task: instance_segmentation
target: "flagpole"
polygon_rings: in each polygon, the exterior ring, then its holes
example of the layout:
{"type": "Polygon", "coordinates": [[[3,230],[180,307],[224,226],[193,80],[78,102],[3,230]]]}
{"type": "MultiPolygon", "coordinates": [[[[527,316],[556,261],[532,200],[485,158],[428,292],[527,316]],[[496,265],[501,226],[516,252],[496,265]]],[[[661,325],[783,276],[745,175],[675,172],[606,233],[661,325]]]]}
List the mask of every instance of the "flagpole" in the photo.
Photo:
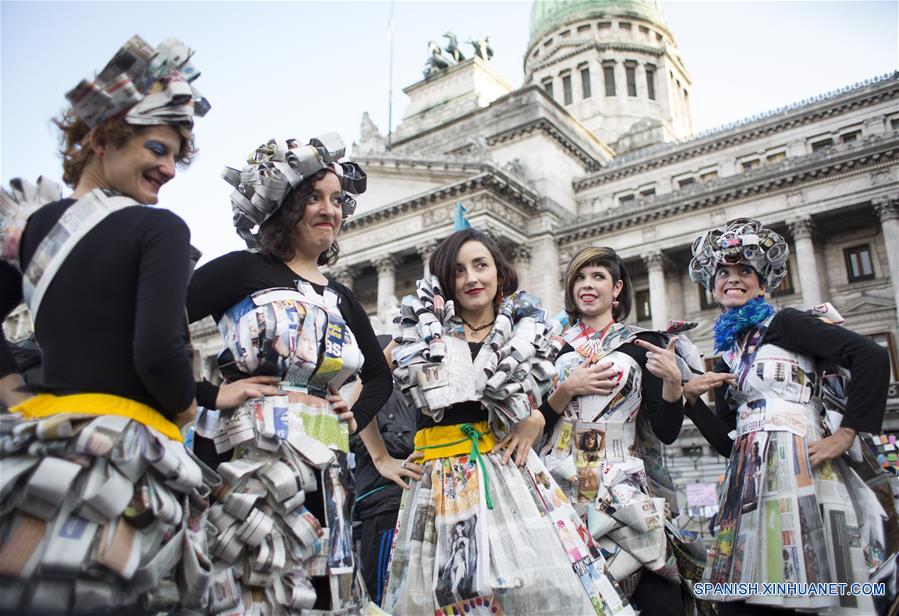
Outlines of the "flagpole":
{"type": "Polygon", "coordinates": [[[388,89],[388,124],[387,149],[389,150],[391,146],[392,132],[392,104],[393,98],[392,94],[393,82],[393,33],[394,11],[394,0],[390,1],[390,15],[388,23],[389,60],[388,89]]]}

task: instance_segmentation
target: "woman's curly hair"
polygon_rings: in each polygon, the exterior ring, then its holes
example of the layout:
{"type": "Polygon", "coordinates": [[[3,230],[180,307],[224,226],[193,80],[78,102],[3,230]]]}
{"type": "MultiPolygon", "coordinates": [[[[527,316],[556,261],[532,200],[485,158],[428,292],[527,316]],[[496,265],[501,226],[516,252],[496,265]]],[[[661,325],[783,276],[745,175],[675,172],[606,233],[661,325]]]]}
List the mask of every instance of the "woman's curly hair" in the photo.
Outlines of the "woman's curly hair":
{"type": "MultiPolygon", "coordinates": [[[[92,129],[80,118],[76,115],[71,108],[62,113],[60,117],[53,120],[54,124],[60,129],[60,154],[63,160],[63,182],[74,189],[80,179],[86,165],[94,154],[90,144],[92,130],[94,138],[104,143],[110,143],[116,147],[122,147],[128,139],[142,131],[146,127],[127,124],[124,120],[124,113],[112,118],[92,129]]],[[[173,126],[181,136],[181,147],[176,158],[176,163],[179,169],[187,168],[197,152],[191,130],[185,126],[173,126]]]]}
{"type": "MultiPolygon", "coordinates": [[[[295,256],[294,236],[297,223],[304,217],[306,206],[306,199],[313,193],[314,185],[329,173],[334,173],[327,169],[322,169],[304,180],[286,196],[283,203],[270,218],[260,225],[257,238],[262,251],[271,256],[285,262],[292,260],[295,256]]],[[[319,266],[335,264],[339,257],[339,245],[335,240],[329,248],[318,256],[317,262],[319,266]]]]}

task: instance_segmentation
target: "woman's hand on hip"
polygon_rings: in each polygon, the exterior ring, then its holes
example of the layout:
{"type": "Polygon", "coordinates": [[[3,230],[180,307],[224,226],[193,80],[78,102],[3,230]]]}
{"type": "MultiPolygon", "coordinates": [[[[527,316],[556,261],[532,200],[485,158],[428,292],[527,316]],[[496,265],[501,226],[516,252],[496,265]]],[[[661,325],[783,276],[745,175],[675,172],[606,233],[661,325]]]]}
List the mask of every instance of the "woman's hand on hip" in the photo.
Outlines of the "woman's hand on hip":
{"type": "Polygon", "coordinates": [[[852,444],[856,435],[856,431],[850,428],[840,427],[833,434],[818,441],[812,442],[808,444],[809,460],[814,468],[825,462],[840,457],[852,444]]]}
{"type": "Polygon", "coordinates": [[[521,466],[526,462],[530,450],[534,444],[542,435],[545,425],[545,419],[539,410],[532,409],[530,416],[514,425],[511,430],[493,449],[490,453],[496,453],[505,448],[502,464],[507,464],[514,453],[516,465],[521,466]]]}
{"type": "Polygon", "coordinates": [[[252,376],[232,382],[226,382],[220,385],[216,401],[216,410],[230,410],[238,407],[248,399],[279,394],[278,386],[279,378],[274,376],[252,376]]]}
{"type": "Polygon", "coordinates": [[[416,451],[404,460],[400,460],[389,455],[385,455],[376,459],[372,459],[376,469],[381,476],[392,481],[404,489],[408,489],[408,484],[406,479],[419,480],[424,471],[424,467],[414,462],[424,457],[424,455],[421,451],[416,451]]]}
{"type": "Polygon", "coordinates": [[[337,416],[338,420],[346,422],[348,425],[350,434],[355,434],[357,427],[357,423],[353,412],[351,411],[347,402],[332,386],[329,386],[330,393],[325,399],[329,402],[330,408],[337,416]]]}

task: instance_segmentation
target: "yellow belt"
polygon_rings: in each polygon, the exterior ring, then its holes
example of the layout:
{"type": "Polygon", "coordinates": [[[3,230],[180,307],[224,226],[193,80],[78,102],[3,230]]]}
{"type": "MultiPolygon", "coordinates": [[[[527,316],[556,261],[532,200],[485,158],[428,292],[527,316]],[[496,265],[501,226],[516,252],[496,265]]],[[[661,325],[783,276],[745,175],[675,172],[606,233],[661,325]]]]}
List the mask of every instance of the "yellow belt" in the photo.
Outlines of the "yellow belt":
{"type": "Polygon", "coordinates": [[[489,427],[489,423],[485,420],[473,424],[467,423],[454,425],[429,427],[418,431],[415,436],[415,449],[423,452],[425,461],[440,458],[468,454],[469,462],[473,464],[477,461],[480,465],[483,476],[486,504],[489,509],[493,509],[489,486],[489,478],[483,458],[480,454],[488,452],[495,446],[496,442],[489,427]]]}
{"type": "Polygon", "coordinates": [[[153,408],[141,403],[122,397],[109,394],[89,393],[58,396],[51,394],[39,394],[10,409],[11,412],[19,413],[29,419],[37,419],[63,413],[99,415],[112,415],[128,417],[158,431],[170,439],[180,442],[185,441],[178,427],[153,408]]]}
{"type": "MultiPolygon", "coordinates": [[[[455,425],[439,425],[422,429],[417,432],[414,439],[415,449],[421,450],[424,455],[423,461],[460,455],[471,454],[472,440],[461,431],[460,424],[455,425]]],[[[481,435],[478,441],[478,450],[482,453],[490,452],[497,443],[489,427],[489,423],[485,420],[471,424],[481,435]]]]}

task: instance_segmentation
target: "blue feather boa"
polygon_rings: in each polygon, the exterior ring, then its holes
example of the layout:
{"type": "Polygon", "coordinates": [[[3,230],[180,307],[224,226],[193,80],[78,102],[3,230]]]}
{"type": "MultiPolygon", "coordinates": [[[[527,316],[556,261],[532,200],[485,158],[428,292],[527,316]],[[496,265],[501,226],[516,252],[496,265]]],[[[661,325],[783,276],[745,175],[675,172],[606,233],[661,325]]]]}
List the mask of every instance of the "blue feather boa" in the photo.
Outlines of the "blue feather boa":
{"type": "Polygon", "coordinates": [[[714,326],[714,335],[715,351],[719,353],[731,348],[739,336],[748,329],[756,327],[775,312],[775,308],[766,302],[763,297],[759,297],[749,301],[741,307],[729,310],[718,317],[714,326]]]}

